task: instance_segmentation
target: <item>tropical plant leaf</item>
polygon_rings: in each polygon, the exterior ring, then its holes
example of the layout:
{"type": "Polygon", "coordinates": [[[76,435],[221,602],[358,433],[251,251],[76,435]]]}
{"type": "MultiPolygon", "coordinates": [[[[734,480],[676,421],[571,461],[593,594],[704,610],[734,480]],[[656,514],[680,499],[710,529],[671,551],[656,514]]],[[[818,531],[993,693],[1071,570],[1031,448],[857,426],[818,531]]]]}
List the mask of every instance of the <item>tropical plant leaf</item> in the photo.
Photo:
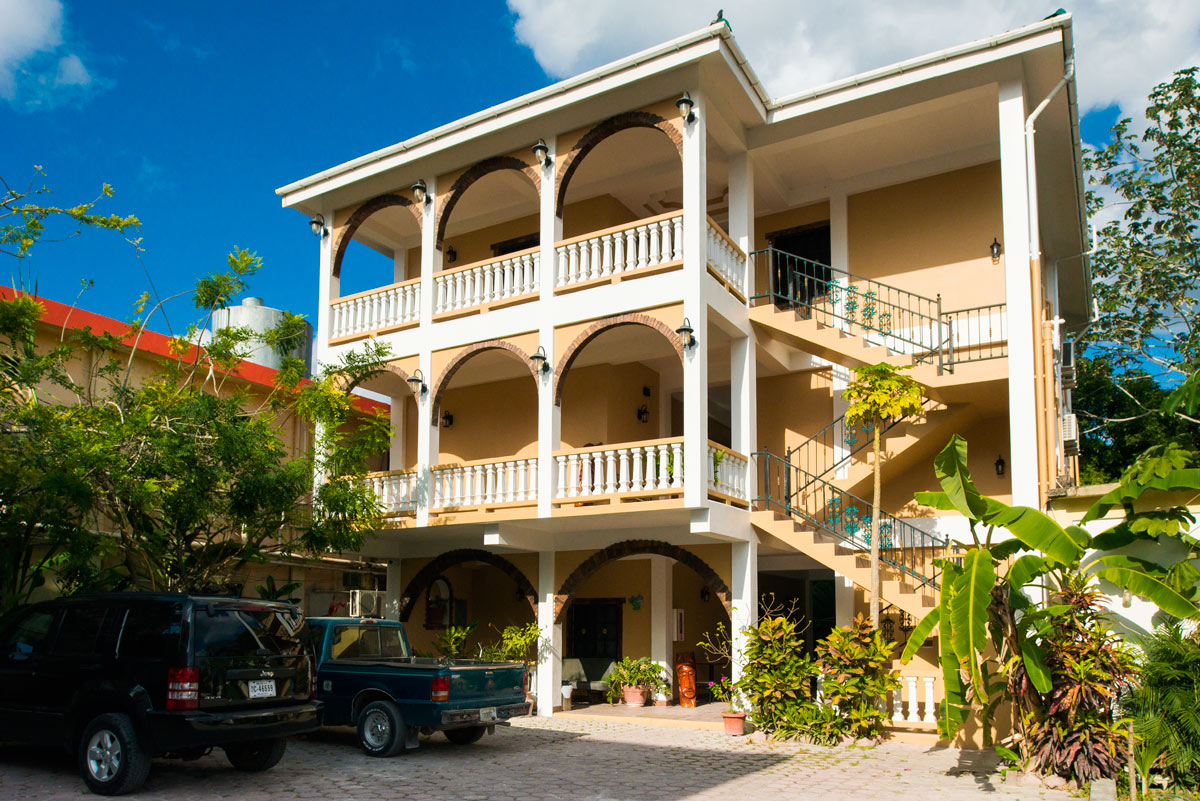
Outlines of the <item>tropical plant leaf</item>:
{"type": "Polygon", "coordinates": [[[1167,492],[1178,490],[1200,489],[1200,468],[1181,468],[1172,470],[1163,475],[1153,476],[1144,481],[1131,480],[1127,481],[1123,480],[1121,484],[1098,499],[1089,509],[1080,522],[1082,526],[1091,521],[1105,517],[1113,507],[1130,503],[1138,498],[1147,490],[1152,489],[1167,492]]]}
{"type": "Polygon", "coordinates": [[[964,558],[962,574],[955,582],[954,595],[950,602],[950,613],[953,627],[952,640],[955,653],[959,660],[968,671],[980,697],[986,696],[977,655],[987,646],[988,610],[991,590],[997,581],[991,553],[987,548],[980,548],[968,552],[964,558]]]}
{"type": "Polygon", "coordinates": [[[1026,672],[1035,688],[1042,693],[1049,693],[1053,687],[1053,683],[1045,663],[1044,653],[1040,646],[1035,643],[1032,637],[1023,637],[1020,646],[1022,661],[1026,672]]]}
{"type": "Polygon", "coordinates": [[[910,633],[901,657],[902,663],[907,664],[938,625],[941,614],[941,609],[939,605],[927,613],[910,633]]]}
{"type": "Polygon", "coordinates": [[[1010,585],[1016,588],[1022,587],[1034,579],[1044,574],[1053,562],[1035,554],[1025,554],[1017,559],[1008,570],[1005,576],[1010,585]]]}
{"type": "Polygon", "coordinates": [[[995,559],[1003,561],[1018,552],[1029,547],[1019,539],[1012,538],[993,545],[990,548],[995,559]]]}
{"type": "Polygon", "coordinates": [[[994,751],[1003,758],[1015,764],[1020,764],[1021,760],[1018,754],[1006,747],[998,745],[994,746],[994,751]]]}
{"type": "Polygon", "coordinates": [[[1004,528],[1032,549],[1039,551],[1055,561],[1065,565],[1075,563],[1084,552],[1058,523],[1044,513],[1029,507],[1007,507],[989,515],[984,522],[1004,528]]]}
{"type": "Polygon", "coordinates": [[[1093,537],[1091,543],[1092,548],[1102,551],[1109,551],[1124,547],[1140,539],[1151,539],[1146,535],[1140,535],[1132,530],[1127,522],[1123,521],[1119,524],[1108,529],[1093,537]]]}
{"type": "Polygon", "coordinates": [[[1144,572],[1141,567],[1127,557],[1116,555],[1106,555],[1097,559],[1094,564],[1104,566],[1095,570],[1096,575],[1155,604],[1164,612],[1178,618],[1191,618],[1200,617],[1200,610],[1190,601],[1159,579],[1144,572]]]}
{"type": "Polygon", "coordinates": [[[975,520],[981,520],[988,509],[987,503],[972,481],[967,463],[967,440],[955,433],[934,460],[935,473],[953,507],[965,517],[975,520]]]}

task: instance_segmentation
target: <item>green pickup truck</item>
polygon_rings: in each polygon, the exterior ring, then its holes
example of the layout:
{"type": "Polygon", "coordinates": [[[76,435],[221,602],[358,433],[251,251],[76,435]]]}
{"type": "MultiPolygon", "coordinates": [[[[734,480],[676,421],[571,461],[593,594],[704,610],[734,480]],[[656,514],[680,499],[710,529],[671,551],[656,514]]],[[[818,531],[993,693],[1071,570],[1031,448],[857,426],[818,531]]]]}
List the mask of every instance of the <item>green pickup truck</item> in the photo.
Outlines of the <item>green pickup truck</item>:
{"type": "Polygon", "coordinates": [[[440,659],[413,657],[403,623],[369,618],[318,617],[306,619],[317,670],[316,696],[324,705],[323,723],[327,726],[355,726],[362,749],[370,756],[387,757],[418,746],[418,735],[441,730],[453,744],[471,744],[510,718],[529,714],[528,674],[523,663],[440,659]]]}

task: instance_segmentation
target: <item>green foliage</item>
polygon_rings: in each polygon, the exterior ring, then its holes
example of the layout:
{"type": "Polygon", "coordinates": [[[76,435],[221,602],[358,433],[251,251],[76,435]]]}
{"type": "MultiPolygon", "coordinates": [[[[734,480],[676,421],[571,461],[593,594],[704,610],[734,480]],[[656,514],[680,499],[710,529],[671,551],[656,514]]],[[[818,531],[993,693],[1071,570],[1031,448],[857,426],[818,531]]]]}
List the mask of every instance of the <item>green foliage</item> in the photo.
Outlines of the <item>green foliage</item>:
{"type": "Polygon", "coordinates": [[[465,642],[478,626],[477,621],[473,621],[466,626],[461,626],[450,625],[440,631],[434,636],[432,644],[435,651],[443,658],[452,659],[461,658],[465,642]]]}
{"type": "Polygon", "coordinates": [[[499,639],[491,643],[480,645],[480,658],[495,661],[521,661],[528,667],[537,662],[537,649],[540,639],[540,630],[536,621],[521,625],[510,625],[501,630],[499,639]]]}
{"type": "Polygon", "coordinates": [[[837,707],[838,714],[820,729],[821,739],[874,738],[881,736],[887,721],[887,715],[877,702],[899,686],[899,678],[890,670],[895,643],[885,640],[880,630],[873,629],[863,615],[857,615],[850,625],[836,628],[816,646],[818,670],[824,678],[823,686],[824,702],[837,707]]]}
{"type": "Polygon", "coordinates": [[[608,684],[607,699],[611,705],[621,698],[625,687],[641,687],[652,693],[665,693],[670,686],[666,668],[647,657],[635,659],[624,657],[615,663],[605,679],[608,684]]]}
{"type": "Polygon", "coordinates": [[[291,582],[281,585],[277,585],[273,575],[268,575],[264,581],[264,585],[256,585],[255,589],[258,594],[259,598],[266,600],[290,600],[292,593],[301,588],[302,584],[299,582],[291,582]]]}
{"type": "Polygon", "coordinates": [[[1140,771],[1145,777],[1154,763],[1174,783],[1195,789],[1200,788],[1200,636],[1194,631],[1188,635],[1179,624],[1169,624],[1158,628],[1140,642],[1142,652],[1134,685],[1122,699],[1122,712],[1133,717],[1138,741],[1135,749],[1140,771]]]}
{"type": "Polygon", "coordinates": [[[806,719],[802,714],[802,708],[811,703],[810,681],[818,672],[810,656],[804,654],[805,640],[803,630],[795,621],[783,616],[766,616],[745,630],[745,666],[736,687],[737,693],[745,702],[756,726],[773,735],[786,737],[799,735],[806,719]]]}

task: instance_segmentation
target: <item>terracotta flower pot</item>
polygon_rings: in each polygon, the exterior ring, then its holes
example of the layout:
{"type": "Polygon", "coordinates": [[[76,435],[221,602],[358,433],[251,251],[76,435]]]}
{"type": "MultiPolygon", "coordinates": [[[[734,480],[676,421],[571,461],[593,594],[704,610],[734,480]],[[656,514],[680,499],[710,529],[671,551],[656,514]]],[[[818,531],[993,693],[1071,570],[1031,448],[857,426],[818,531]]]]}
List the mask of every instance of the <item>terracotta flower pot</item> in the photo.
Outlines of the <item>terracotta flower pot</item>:
{"type": "Polygon", "coordinates": [[[647,687],[626,685],[622,689],[625,704],[631,706],[645,706],[649,694],[647,687]]]}
{"type": "Polygon", "coordinates": [[[745,724],[746,712],[722,712],[725,734],[732,736],[741,736],[745,734],[745,724]]]}

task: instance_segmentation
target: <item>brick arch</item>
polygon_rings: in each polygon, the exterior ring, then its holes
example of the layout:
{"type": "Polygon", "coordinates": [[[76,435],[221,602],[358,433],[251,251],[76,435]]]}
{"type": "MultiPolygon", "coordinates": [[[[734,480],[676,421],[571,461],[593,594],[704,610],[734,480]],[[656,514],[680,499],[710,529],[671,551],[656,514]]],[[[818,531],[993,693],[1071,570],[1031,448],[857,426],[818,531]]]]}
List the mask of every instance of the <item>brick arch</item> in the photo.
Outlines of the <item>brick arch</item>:
{"type": "Polygon", "coordinates": [[[606,330],[627,325],[641,325],[654,329],[665,336],[679,356],[682,364],[684,356],[683,344],[679,335],[662,321],[648,315],[637,313],[631,313],[605,318],[595,322],[581,333],[568,347],[555,372],[555,405],[561,406],[564,378],[581,351],[594,339],[606,330]]]}
{"type": "Polygon", "coordinates": [[[409,374],[397,365],[393,364],[386,364],[381,368],[374,372],[368,375],[362,376],[357,380],[351,381],[347,381],[343,391],[350,392],[366,381],[377,378],[385,374],[396,377],[403,381],[403,385],[407,391],[415,396],[412,387],[408,383],[409,374]]]}
{"type": "Polygon", "coordinates": [[[650,128],[659,130],[665,134],[675,146],[682,162],[683,150],[683,141],[681,132],[666,119],[654,113],[642,111],[633,111],[617,115],[601,122],[584,134],[580,139],[561,160],[557,176],[558,193],[556,203],[556,215],[562,218],[568,184],[580,163],[600,142],[618,132],[632,128],[650,128]]]}
{"type": "Polygon", "coordinates": [[[467,361],[483,352],[491,350],[506,350],[517,356],[529,369],[535,381],[537,380],[537,373],[531,362],[528,354],[518,347],[504,340],[489,340],[470,345],[457,353],[442,373],[438,380],[434,390],[430,419],[435,425],[440,418],[440,402],[450,382],[455,374],[467,361]]]}
{"type": "Polygon", "coordinates": [[[653,540],[626,540],[612,545],[594,554],[577,567],[566,579],[555,597],[555,622],[563,623],[565,611],[582,585],[604,565],[613,560],[635,555],[650,554],[665,556],[674,559],[692,569],[721,602],[727,613],[731,615],[732,597],[730,589],[715,571],[708,564],[691,552],[666,542],[653,540]]]}
{"type": "Polygon", "coordinates": [[[536,618],[537,611],[537,591],[527,577],[513,563],[499,555],[480,549],[457,549],[443,553],[424,566],[408,583],[402,592],[399,604],[399,620],[404,622],[408,621],[419,597],[438,576],[451,567],[468,562],[483,562],[498,569],[516,582],[519,590],[529,603],[536,618]]]}
{"type": "Polygon", "coordinates": [[[332,274],[336,277],[340,276],[341,265],[345,252],[357,229],[365,220],[380,210],[393,206],[399,206],[406,207],[413,214],[419,227],[421,223],[421,209],[408,198],[397,194],[385,194],[376,197],[364,203],[353,212],[340,232],[334,247],[332,270],[332,274]]]}
{"type": "Polygon", "coordinates": [[[437,219],[437,245],[440,249],[444,241],[446,229],[451,212],[468,188],[487,174],[501,170],[513,170],[527,176],[540,198],[541,182],[539,168],[512,156],[497,156],[479,162],[468,169],[451,186],[447,200],[438,210],[437,219]]]}

